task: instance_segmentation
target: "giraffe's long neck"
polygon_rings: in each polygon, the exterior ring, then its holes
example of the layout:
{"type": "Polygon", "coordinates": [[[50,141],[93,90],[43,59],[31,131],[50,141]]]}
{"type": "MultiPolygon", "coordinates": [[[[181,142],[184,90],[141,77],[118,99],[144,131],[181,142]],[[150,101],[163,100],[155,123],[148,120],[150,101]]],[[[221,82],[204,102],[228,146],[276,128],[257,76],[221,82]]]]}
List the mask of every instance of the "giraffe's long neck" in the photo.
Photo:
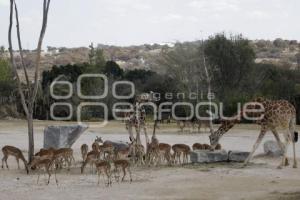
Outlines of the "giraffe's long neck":
{"type": "Polygon", "coordinates": [[[222,124],[216,132],[216,133],[218,136],[218,138],[222,137],[222,136],[235,126],[236,124],[240,122],[240,118],[241,118],[243,112],[241,112],[236,115],[235,119],[226,120],[222,122],[222,124]]]}

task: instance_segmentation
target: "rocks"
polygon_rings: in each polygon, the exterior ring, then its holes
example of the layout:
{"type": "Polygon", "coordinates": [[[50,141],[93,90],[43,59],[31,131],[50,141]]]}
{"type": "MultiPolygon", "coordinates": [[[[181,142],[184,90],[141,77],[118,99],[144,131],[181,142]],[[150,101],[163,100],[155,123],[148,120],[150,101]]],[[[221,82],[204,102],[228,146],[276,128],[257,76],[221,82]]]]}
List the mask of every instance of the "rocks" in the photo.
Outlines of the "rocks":
{"type": "Polygon", "coordinates": [[[70,126],[49,126],[44,129],[44,148],[51,148],[49,147],[58,148],[71,147],[74,143],[84,131],[89,127],[85,126],[77,125],[72,125],[70,126]]]}
{"type": "Polygon", "coordinates": [[[227,151],[223,150],[212,151],[206,150],[195,150],[197,151],[192,151],[190,155],[190,159],[192,163],[208,163],[223,162],[227,162],[231,161],[236,162],[241,162],[245,161],[249,154],[249,152],[233,151],[229,151],[227,154],[227,151]]]}
{"type": "Polygon", "coordinates": [[[247,158],[249,156],[250,152],[233,151],[229,151],[228,155],[228,159],[229,161],[240,162],[244,162],[247,158]]]}
{"type": "Polygon", "coordinates": [[[206,163],[221,162],[228,161],[228,155],[227,151],[223,150],[212,151],[206,150],[197,150],[192,152],[191,151],[190,158],[191,162],[194,163],[206,163]]]}
{"type": "Polygon", "coordinates": [[[264,151],[266,155],[268,155],[278,157],[283,155],[283,152],[281,148],[276,141],[269,140],[264,143],[264,151]]]}

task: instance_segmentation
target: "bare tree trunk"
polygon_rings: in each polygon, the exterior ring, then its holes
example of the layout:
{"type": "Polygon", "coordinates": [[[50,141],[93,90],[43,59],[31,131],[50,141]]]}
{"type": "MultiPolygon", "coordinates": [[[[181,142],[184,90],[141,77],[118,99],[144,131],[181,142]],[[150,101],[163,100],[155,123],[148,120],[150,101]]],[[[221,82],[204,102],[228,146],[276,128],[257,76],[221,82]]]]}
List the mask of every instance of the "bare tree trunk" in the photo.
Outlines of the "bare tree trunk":
{"type": "Polygon", "coordinates": [[[28,146],[28,158],[29,162],[31,162],[34,154],[34,138],[33,121],[33,113],[29,113],[29,116],[27,116],[28,128],[28,141],[29,139],[28,146]]]}
{"type": "Polygon", "coordinates": [[[36,98],[37,93],[39,84],[38,83],[39,72],[41,55],[42,44],[46,29],[47,25],[48,14],[50,2],[50,0],[43,0],[43,15],[42,26],[38,42],[36,57],[35,64],[35,75],[33,85],[33,89],[28,77],[28,74],[25,65],[21,40],[20,27],[19,21],[18,10],[15,0],[10,0],[10,14],[9,23],[8,38],[11,66],[16,77],[17,85],[19,94],[21,98],[21,102],[27,119],[28,127],[28,161],[31,162],[34,154],[34,138],[33,119],[34,105],[36,98]],[[14,57],[14,52],[12,46],[12,27],[13,23],[14,11],[15,11],[17,38],[20,55],[22,67],[24,71],[26,82],[25,86],[28,91],[28,95],[24,95],[24,92],[22,87],[22,83],[18,74],[17,70],[17,66],[14,57]]]}
{"type": "MultiPolygon", "coordinates": [[[[210,96],[211,94],[211,77],[210,77],[206,63],[206,61],[204,53],[203,54],[203,62],[205,70],[207,85],[208,83],[208,97],[210,96]]],[[[209,108],[210,116],[209,116],[210,118],[209,123],[210,133],[212,134],[214,132],[213,127],[211,112],[211,105],[212,103],[211,98],[208,98],[208,99],[209,101],[209,108]]]]}

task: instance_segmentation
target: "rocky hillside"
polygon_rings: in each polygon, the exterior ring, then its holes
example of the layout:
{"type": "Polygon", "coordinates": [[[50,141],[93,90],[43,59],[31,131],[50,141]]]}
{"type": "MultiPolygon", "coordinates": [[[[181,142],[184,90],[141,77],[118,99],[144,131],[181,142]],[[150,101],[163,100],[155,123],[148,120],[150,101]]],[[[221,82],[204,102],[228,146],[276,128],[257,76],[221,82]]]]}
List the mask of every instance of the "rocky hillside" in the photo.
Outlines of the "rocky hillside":
{"type": "MultiPolygon", "coordinates": [[[[124,70],[139,69],[151,69],[157,71],[161,70],[154,63],[155,59],[159,56],[161,51],[165,48],[171,48],[175,45],[169,44],[155,44],[151,45],[147,44],[138,46],[131,46],[125,47],[102,45],[101,44],[96,47],[103,49],[106,59],[116,61],[124,70]]],[[[251,42],[256,53],[256,63],[272,63],[284,68],[295,69],[300,66],[300,43],[294,40],[287,40],[277,39],[273,41],[265,40],[256,40],[251,42]]],[[[60,47],[48,47],[47,50],[42,52],[42,71],[50,69],[54,65],[64,65],[69,64],[89,62],[89,47],[70,48],[60,47]]],[[[26,51],[26,61],[28,66],[32,66],[34,58],[33,51],[26,51]]],[[[29,72],[30,76],[33,76],[33,67],[29,67],[29,72]]],[[[18,52],[15,52],[17,60],[20,60],[18,52]]],[[[8,56],[7,51],[3,56],[8,56]]],[[[191,43],[196,43],[197,41],[191,43]]]]}

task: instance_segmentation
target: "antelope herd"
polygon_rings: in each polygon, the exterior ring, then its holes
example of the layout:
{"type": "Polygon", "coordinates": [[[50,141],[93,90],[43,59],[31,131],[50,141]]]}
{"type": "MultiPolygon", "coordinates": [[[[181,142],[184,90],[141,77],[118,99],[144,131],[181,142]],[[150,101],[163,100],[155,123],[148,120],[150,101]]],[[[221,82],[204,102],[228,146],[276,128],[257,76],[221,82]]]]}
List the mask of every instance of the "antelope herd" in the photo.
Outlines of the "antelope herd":
{"type": "MultiPolygon", "coordinates": [[[[82,144],[80,149],[82,158],[81,173],[83,173],[88,164],[92,173],[97,172],[98,176],[98,185],[100,181],[100,175],[106,176],[107,181],[104,182],[109,187],[112,183],[112,176],[118,183],[120,180],[120,173],[123,173],[121,180],[123,182],[128,172],[130,183],[132,180],[131,166],[140,164],[159,165],[165,164],[172,165],[189,163],[190,146],[183,144],[176,144],[172,145],[165,143],[158,143],[158,140],[153,138],[151,143],[147,145],[146,152],[144,146],[140,144],[138,145],[133,142],[129,144],[128,142],[121,148],[117,146],[112,142],[108,141],[102,141],[101,137],[97,137],[91,146],[90,152],[88,144],[82,144]],[[135,148],[143,149],[140,151],[135,151],[135,148]],[[140,163],[136,162],[141,158],[142,162],[140,163]],[[145,152],[138,154],[136,152],[145,152]]],[[[35,155],[33,159],[30,163],[27,162],[21,150],[15,147],[6,145],[2,149],[3,154],[2,163],[2,169],[6,163],[6,168],[9,169],[7,162],[9,156],[15,157],[18,165],[18,169],[20,169],[19,160],[23,161],[27,174],[29,173],[29,169],[36,170],[38,174],[37,183],[39,182],[40,172],[43,169],[48,176],[47,184],[49,184],[51,175],[54,173],[56,184],[59,184],[56,175],[56,171],[63,168],[70,170],[73,164],[75,167],[75,161],[72,148],[56,148],[41,149],[35,155]]],[[[206,144],[195,143],[192,147],[193,150],[210,150],[210,145],[206,144]]],[[[216,149],[222,149],[219,144],[216,149]]]]}

